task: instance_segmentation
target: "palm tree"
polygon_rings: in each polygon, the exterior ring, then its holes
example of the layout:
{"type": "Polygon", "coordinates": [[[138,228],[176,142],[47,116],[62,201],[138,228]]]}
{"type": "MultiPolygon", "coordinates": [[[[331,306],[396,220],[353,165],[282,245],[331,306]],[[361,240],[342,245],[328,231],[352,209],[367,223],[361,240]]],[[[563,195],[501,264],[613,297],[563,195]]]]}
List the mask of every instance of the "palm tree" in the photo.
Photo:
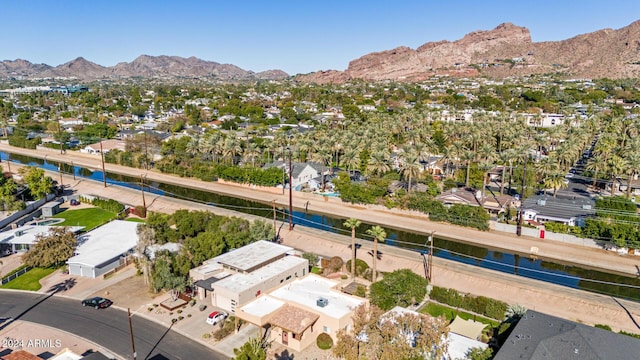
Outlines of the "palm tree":
{"type": "Polygon", "coordinates": [[[357,228],[361,225],[361,221],[357,219],[353,218],[350,218],[344,222],[343,226],[347,228],[350,228],[352,233],[352,243],[351,245],[352,249],[352,253],[351,268],[352,278],[355,278],[355,269],[356,255],[355,232],[356,228],[357,228]]]}
{"type": "Polygon", "coordinates": [[[391,169],[387,161],[384,151],[374,151],[371,155],[367,165],[367,171],[373,174],[383,174],[391,169]]]}
{"type": "Polygon", "coordinates": [[[626,196],[628,200],[630,198],[631,190],[631,184],[632,178],[640,173],[640,149],[636,146],[628,146],[625,158],[627,173],[627,185],[626,196]]]}
{"type": "Polygon", "coordinates": [[[408,192],[411,193],[412,182],[412,178],[417,177],[419,174],[421,166],[418,155],[413,151],[409,151],[408,153],[404,153],[401,166],[401,172],[404,178],[408,177],[408,192]]]}
{"type": "Polygon", "coordinates": [[[616,189],[615,185],[619,175],[623,173],[625,169],[625,162],[623,158],[617,155],[612,155],[608,160],[606,165],[611,178],[612,179],[611,184],[611,196],[615,196],[615,189],[616,189]]]}
{"type": "Polygon", "coordinates": [[[543,183],[546,188],[553,188],[553,196],[556,197],[557,191],[560,188],[566,188],[568,185],[566,181],[565,182],[564,172],[560,171],[554,171],[546,176],[543,183]]]}
{"type": "Polygon", "coordinates": [[[366,233],[374,238],[373,262],[372,271],[372,282],[375,282],[377,279],[377,269],[378,247],[378,241],[384,242],[387,234],[380,226],[376,225],[366,231],[366,233]]]}

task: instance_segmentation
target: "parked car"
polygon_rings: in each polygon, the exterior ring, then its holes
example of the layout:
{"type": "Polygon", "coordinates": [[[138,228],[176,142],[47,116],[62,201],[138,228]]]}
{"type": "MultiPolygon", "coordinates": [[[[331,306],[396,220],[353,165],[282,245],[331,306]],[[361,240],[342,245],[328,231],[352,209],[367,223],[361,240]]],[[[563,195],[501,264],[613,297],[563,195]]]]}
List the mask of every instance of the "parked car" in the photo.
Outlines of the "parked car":
{"type": "Polygon", "coordinates": [[[95,308],[95,309],[106,308],[112,305],[114,303],[110,300],[105,298],[99,297],[92,297],[94,298],[90,298],[82,300],[82,305],[85,306],[91,306],[95,308]]]}
{"type": "Polygon", "coordinates": [[[206,320],[207,324],[214,325],[216,325],[222,323],[228,316],[227,312],[222,311],[218,312],[219,311],[215,311],[211,313],[210,313],[206,320]]]}
{"type": "Polygon", "coordinates": [[[76,206],[81,204],[80,203],[79,201],[75,199],[71,199],[70,201],[70,205],[72,206],[76,206]]]}

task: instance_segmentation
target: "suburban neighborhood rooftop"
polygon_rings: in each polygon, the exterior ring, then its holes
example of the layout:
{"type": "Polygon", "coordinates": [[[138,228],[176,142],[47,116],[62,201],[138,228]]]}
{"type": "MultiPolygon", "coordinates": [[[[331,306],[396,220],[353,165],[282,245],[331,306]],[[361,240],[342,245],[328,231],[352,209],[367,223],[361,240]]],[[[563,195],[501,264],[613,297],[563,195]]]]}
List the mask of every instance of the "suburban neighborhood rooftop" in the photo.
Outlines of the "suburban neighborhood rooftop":
{"type": "Polygon", "coordinates": [[[137,229],[139,223],[120,220],[114,220],[83,235],[78,238],[79,245],[76,249],[76,255],[69,259],[67,263],[75,263],[90,266],[99,266],[104,262],[112,259],[127,252],[135,246],[138,240],[137,229]]]}
{"type": "Polygon", "coordinates": [[[261,240],[247,245],[241,248],[226,253],[213,258],[213,261],[220,263],[224,265],[238,269],[240,271],[250,271],[255,268],[274,258],[285,254],[293,249],[293,248],[264,240],[261,240]]]}
{"type": "Polygon", "coordinates": [[[339,283],[313,274],[309,274],[275,290],[269,294],[276,298],[285,300],[292,303],[295,303],[322,313],[327,316],[334,318],[340,318],[348,314],[355,308],[364,303],[364,300],[359,299],[343,294],[333,288],[339,283]],[[320,297],[329,300],[325,307],[321,307],[317,306],[317,301],[320,297]]]}

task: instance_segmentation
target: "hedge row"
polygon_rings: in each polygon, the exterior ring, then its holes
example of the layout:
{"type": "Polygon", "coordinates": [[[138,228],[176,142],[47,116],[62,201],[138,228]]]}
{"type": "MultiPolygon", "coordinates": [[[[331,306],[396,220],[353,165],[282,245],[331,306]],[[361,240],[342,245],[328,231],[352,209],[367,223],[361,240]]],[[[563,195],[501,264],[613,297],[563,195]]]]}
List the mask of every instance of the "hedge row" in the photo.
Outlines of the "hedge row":
{"type": "Polygon", "coordinates": [[[438,287],[434,286],[429,295],[430,298],[441,303],[447,304],[453,307],[457,307],[483,315],[496,320],[503,320],[508,304],[504,302],[497,300],[481,296],[473,297],[475,296],[460,294],[457,290],[438,287]]]}

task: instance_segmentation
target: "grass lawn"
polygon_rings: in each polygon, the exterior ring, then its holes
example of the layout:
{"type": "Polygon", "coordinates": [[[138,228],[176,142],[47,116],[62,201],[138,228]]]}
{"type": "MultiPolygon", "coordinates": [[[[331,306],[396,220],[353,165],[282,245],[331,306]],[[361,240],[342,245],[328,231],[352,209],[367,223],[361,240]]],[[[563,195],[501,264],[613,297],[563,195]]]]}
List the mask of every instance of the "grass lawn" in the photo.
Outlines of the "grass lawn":
{"type": "Polygon", "coordinates": [[[321,275],[322,273],[323,272],[321,268],[317,267],[315,267],[315,266],[311,268],[311,273],[312,273],[316,274],[321,275]]]}
{"type": "MultiPolygon", "coordinates": [[[[450,322],[455,318],[456,314],[456,309],[455,309],[435,303],[430,302],[424,307],[420,309],[420,312],[423,313],[429,314],[435,317],[442,315],[450,322]]],[[[478,316],[476,316],[475,320],[489,325],[496,328],[499,324],[499,322],[486,318],[478,316]]],[[[465,320],[474,320],[474,315],[463,311],[458,309],[457,314],[458,316],[465,320]]]]}
{"type": "Polygon", "coordinates": [[[71,210],[66,210],[54,216],[56,218],[63,218],[66,220],[56,226],[85,226],[84,231],[88,231],[94,228],[104,224],[113,219],[117,215],[113,213],[99,208],[83,208],[85,209],[71,210]]]}
{"type": "Polygon", "coordinates": [[[39,280],[47,276],[56,270],[56,268],[34,268],[23,275],[0,287],[6,289],[16,289],[23,290],[36,291],[40,289],[41,287],[39,280]]]}
{"type": "Polygon", "coordinates": [[[142,223],[146,223],[146,220],[144,219],[132,217],[128,218],[126,218],[125,221],[136,222],[142,223]]]}

